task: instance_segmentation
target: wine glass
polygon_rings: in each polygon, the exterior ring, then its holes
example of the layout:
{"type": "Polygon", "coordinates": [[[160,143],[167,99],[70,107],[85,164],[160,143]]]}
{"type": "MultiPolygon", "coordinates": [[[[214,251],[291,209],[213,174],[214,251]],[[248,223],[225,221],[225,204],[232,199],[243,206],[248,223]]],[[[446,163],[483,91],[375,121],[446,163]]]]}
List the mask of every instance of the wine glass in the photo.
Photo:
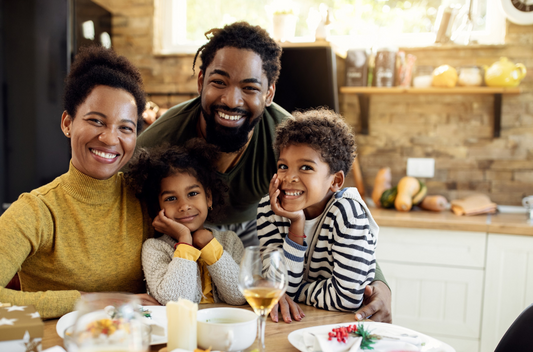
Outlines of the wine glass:
{"type": "Polygon", "coordinates": [[[258,246],[252,246],[245,249],[244,255],[240,264],[239,283],[239,287],[247,301],[259,317],[258,322],[259,346],[260,352],[265,352],[264,338],[266,318],[274,305],[275,305],[286,290],[288,283],[287,265],[283,253],[280,249],[271,247],[262,248],[258,246]]]}
{"type": "Polygon", "coordinates": [[[74,325],[66,330],[64,343],[67,351],[72,352],[122,351],[137,352],[147,352],[150,344],[151,329],[149,325],[143,324],[140,312],[140,302],[135,295],[116,293],[91,293],[82,296],[76,305],[77,317],[74,325]]]}

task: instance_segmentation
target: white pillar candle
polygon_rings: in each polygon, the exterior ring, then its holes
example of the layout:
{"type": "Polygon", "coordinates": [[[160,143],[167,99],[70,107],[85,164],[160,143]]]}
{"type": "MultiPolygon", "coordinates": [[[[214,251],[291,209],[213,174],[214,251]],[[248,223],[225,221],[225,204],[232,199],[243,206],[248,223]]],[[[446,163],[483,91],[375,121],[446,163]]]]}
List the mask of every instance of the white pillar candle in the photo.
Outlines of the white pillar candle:
{"type": "Polygon", "coordinates": [[[179,348],[191,351],[197,348],[197,317],[198,305],[186,299],[180,299],[176,302],[168,302],[166,306],[167,318],[167,334],[168,338],[167,347],[168,351],[172,351],[175,349],[179,348]]]}

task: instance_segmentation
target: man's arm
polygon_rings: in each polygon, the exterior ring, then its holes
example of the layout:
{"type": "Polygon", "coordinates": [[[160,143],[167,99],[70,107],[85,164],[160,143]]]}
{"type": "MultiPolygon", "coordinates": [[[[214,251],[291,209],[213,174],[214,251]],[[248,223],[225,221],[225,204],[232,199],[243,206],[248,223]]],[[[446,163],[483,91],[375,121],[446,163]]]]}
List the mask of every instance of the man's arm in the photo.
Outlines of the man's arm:
{"type": "Polygon", "coordinates": [[[376,260],[376,272],[374,281],[370,285],[365,288],[363,306],[355,312],[355,320],[363,320],[370,316],[373,321],[389,323],[392,323],[391,304],[391,291],[376,260]]]}

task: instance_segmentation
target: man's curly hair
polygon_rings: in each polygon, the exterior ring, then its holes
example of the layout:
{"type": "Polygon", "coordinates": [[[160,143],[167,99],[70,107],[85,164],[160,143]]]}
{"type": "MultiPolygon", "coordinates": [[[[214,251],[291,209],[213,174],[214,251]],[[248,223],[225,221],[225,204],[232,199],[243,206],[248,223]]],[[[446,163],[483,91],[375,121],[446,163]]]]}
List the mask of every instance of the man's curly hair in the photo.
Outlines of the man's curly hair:
{"type": "Polygon", "coordinates": [[[125,175],[128,186],[136,192],[138,198],[146,203],[149,215],[153,220],[161,209],[159,205],[159,195],[161,191],[161,181],[165,178],[180,173],[188,173],[199,181],[207,193],[211,195],[213,209],[209,211],[206,221],[215,222],[220,218],[225,196],[229,189],[225,183],[219,179],[216,172],[215,163],[218,157],[218,148],[198,138],[189,141],[183,146],[171,146],[167,144],[151,148],[141,148],[133,157],[128,165],[128,171],[125,175]]]}
{"type": "Polygon", "coordinates": [[[356,147],[355,138],[349,126],[347,125],[342,116],[326,108],[319,108],[303,112],[295,112],[291,115],[295,118],[286,120],[277,127],[274,148],[278,156],[281,150],[291,145],[305,144],[317,151],[329,166],[331,175],[332,174],[342,170],[346,176],[350,169],[356,156],[356,147]]]}
{"type": "Polygon", "coordinates": [[[233,47],[239,49],[244,49],[253,51],[261,57],[263,70],[267,77],[269,86],[276,83],[280,72],[281,66],[280,59],[282,51],[281,47],[270,37],[267,31],[258,26],[253,26],[245,22],[237,22],[220,28],[215,28],[210,30],[205,33],[208,42],[199,48],[195,56],[193,63],[193,74],[196,61],[199,55],[202,62],[199,68],[204,73],[213,60],[218,50],[227,47],[233,47]]]}
{"type": "Polygon", "coordinates": [[[134,97],[137,107],[137,133],[141,132],[143,121],[142,114],[145,109],[146,101],[141,75],[137,68],[123,56],[119,56],[111,49],[107,49],[102,46],[92,45],[94,46],[82,47],[76,56],[69,73],[65,81],[66,85],[64,95],[64,107],[68,114],[74,119],[78,108],[86,99],[96,86],[102,85],[125,90],[134,97]]]}

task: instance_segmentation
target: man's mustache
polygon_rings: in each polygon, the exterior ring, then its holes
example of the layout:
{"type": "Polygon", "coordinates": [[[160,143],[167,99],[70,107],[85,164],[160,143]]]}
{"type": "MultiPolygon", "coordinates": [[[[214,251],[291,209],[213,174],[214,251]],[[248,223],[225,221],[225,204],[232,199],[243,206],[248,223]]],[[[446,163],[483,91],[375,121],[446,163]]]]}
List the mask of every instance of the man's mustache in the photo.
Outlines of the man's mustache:
{"type": "Polygon", "coordinates": [[[211,108],[213,114],[214,110],[222,110],[229,113],[233,113],[240,114],[246,116],[247,116],[251,113],[250,112],[241,108],[235,107],[237,108],[229,108],[228,106],[224,105],[212,105],[211,108]]]}

